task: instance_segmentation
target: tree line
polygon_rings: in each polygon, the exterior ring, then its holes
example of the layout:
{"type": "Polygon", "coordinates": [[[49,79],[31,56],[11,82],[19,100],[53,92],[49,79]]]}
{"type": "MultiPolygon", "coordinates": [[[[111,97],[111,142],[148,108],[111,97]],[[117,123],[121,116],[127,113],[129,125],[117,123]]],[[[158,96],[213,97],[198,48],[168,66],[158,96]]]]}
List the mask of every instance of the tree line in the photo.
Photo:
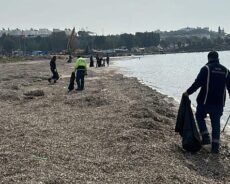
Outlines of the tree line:
{"type": "Polygon", "coordinates": [[[13,52],[11,51],[17,50],[24,51],[22,52],[29,53],[36,50],[38,50],[52,52],[59,52],[66,49],[66,47],[68,39],[65,33],[66,32],[57,32],[48,37],[39,37],[41,36],[34,37],[12,36],[3,34],[1,38],[0,39],[0,52],[3,54],[9,54],[13,52]]]}
{"type": "Polygon", "coordinates": [[[160,41],[160,44],[163,49],[167,51],[167,50],[178,51],[199,51],[218,50],[230,50],[230,36],[220,37],[213,37],[209,39],[205,37],[202,38],[193,36],[192,37],[186,38],[187,37],[182,38],[174,37],[168,37],[160,41]]]}
{"type": "MultiPolygon", "coordinates": [[[[84,31],[79,31],[77,36],[75,36],[71,44],[75,49],[81,49],[89,51],[93,49],[99,50],[120,48],[123,47],[130,49],[134,47],[146,47],[155,46],[159,45],[160,41],[160,36],[158,33],[150,32],[145,32],[143,33],[139,32],[135,34],[126,34],[102,36],[95,35],[91,35],[84,31]]],[[[20,50],[26,52],[31,52],[35,50],[38,50],[52,52],[61,52],[67,50],[68,37],[63,30],[63,32],[56,32],[52,33],[49,37],[39,37],[41,36],[33,37],[17,37],[3,34],[0,38],[0,52],[3,54],[8,54],[12,53],[12,51],[16,50],[20,50]]]]}
{"type": "MultiPolygon", "coordinates": [[[[132,48],[156,48],[157,46],[164,51],[199,51],[215,49],[218,50],[230,49],[230,36],[221,37],[215,36],[210,39],[204,37],[200,38],[195,36],[185,37],[187,36],[182,37],[178,36],[170,35],[161,39],[161,34],[154,32],[138,32],[134,34],[128,34],[126,33],[118,35],[109,35],[105,36],[101,35],[91,35],[90,32],[84,31],[79,31],[77,35],[73,39],[71,44],[73,48],[78,49],[84,50],[86,53],[90,53],[94,49],[99,50],[103,50],[121,48],[127,48],[130,52],[132,48]]],[[[54,32],[48,37],[39,37],[41,36],[33,37],[19,37],[7,35],[3,34],[0,38],[0,54],[11,54],[12,51],[19,50],[25,53],[30,53],[35,50],[46,51],[52,53],[57,53],[65,51],[67,50],[68,37],[63,30],[63,32],[54,32]]]]}

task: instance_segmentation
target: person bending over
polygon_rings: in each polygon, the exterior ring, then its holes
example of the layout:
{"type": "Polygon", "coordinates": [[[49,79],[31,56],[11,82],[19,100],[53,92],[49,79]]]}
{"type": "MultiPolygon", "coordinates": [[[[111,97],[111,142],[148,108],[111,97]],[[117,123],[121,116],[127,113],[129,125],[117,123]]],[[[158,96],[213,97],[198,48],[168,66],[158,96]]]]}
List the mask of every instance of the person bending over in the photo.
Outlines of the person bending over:
{"type": "Polygon", "coordinates": [[[87,76],[87,67],[86,60],[80,56],[79,56],[76,61],[75,66],[76,78],[77,86],[77,90],[84,90],[84,78],[86,74],[87,76]]]}

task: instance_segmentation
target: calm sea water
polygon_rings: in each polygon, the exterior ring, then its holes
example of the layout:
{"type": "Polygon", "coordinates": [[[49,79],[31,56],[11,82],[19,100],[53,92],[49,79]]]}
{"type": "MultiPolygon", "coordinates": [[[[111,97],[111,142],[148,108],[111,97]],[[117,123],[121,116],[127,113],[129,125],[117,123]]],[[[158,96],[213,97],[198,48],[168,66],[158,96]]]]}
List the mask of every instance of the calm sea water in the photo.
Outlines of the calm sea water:
{"type": "MultiPolygon", "coordinates": [[[[179,102],[181,98],[182,93],[188,89],[194,81],[198,74],[202,66],[204,66],[207,62],[207,52],[203,52],[201,53],[190,53],[168,54],[157,55],[141,56],[140,58],[129,60],[117,61],[113,64],[121,69],[119,70],[126,76],[137,77],[140,81],[149,86],[157,90],[162,93],[174,98],[175,100],[179,102]]],[[[230,51],[219,52],[220,63],[230,69],[230,51]]],[[[226,106],[224,111],[223,120],[225,121],[230,113],[230,100],[227,95],[226,106]]],[[[190,96],[193,105],[196,106],[196,97],[199,91],[190,96]]]]}

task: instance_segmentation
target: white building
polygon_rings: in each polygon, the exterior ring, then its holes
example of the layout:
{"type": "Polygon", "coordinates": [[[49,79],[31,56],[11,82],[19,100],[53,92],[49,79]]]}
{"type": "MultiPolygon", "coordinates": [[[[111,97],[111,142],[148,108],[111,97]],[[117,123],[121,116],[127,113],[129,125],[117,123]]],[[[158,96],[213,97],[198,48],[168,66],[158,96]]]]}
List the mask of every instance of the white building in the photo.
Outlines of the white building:
{"type": "Polygon", "coordinates": [[[4,29],[0,30],[0,37],[4,34],[12,36],[18,36],[31,37],[35,37],[39,36],[42,37],[46,37],[50,36],[53,32],[56,33],[61,32],[65,32],[67,36],[71,35],[72,30],[70,29],[61,30],[59,29],[53,29],[53,31],[49,31],[51,30],[45,28],[39,29],[38,30],[30,28],[32,29],[28,30],[24,30],[16,29],[9,30],[11,29],[4,29]]]}
{"type": "Polygon", "coordinates": [[[13,36],[21,36],[22,34],[22,30],[18,29],[13,29],[15,30],[10,30],[8,33],[8,35],[13,36]]]}
{"type": "Polygon", "coordinates": [[[4,34],[8,35],[9,31],[9,29],[7,30],[3,28],[4,29],[0,30],[0,36],[2,36],[4,34]]]}
{"type": "Polygon", "coordinates": [[[52,33],[53,32],[47,29],[39,29],[38,31],[38,35],[42,37],[47,37],[51,35],[52,33]]]}
{"type": "Polygon", "coordinates": [[[67,36],[70,36],[72,32],[72,30],[70,29],[66,29],[64,30],[67,36]]]}
{"type": "Polygon", "coordinates": [[[54,33],[61,32],[62,32],[62,30],[54,28],[53,31],[54,33]]]}
{"type": "Polygon", "coordinates": [[[23,31],[23,35],[26,37],[35,37],[40,36],[38,34],[38,30],[35,30],[31,28],[30,30],[25,30],[23,31]]]}

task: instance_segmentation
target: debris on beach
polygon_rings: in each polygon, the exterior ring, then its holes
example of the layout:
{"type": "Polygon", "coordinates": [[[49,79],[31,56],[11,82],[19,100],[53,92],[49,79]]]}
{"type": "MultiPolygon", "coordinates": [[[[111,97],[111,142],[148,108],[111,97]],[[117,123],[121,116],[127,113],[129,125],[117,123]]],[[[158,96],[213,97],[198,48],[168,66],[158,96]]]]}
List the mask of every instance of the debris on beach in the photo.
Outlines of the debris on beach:
{"type": "Polygon", "coordinates": [[[29,96],[34,97],[44,96],[45,95],[43,90],[35,89],[33,90],[31,90],[24,93],[25,96],[29,96]]]}
{"type": "MultiPolygon", "coordinates": [[[[222,148],[219,156],[215,156],[210,153],[210,148],[203,148],[197,154],[193,155],[184,151],[181,146],[180,136],[175,135],[174,130],[178,105],[173,100],[142,84],[135,78],[128,78],[120,74],[116,74],[112,67],[103,69],[93,68],[89,69],[88,75],[85,79],[85,89],[79,92],[74,90],[71,94],[67,94],[67,88],[69,81],[68,77],[58,81],[55,85],[49,85],[47,80],[35,80],[38,74],[37,70],[40,71],[38,78],[49,76],[49,69],[46,61],[32,62],[28,64],[15,64],[10,67],[4,63],[0,68],[0,159],[0,183],[106,183],[162,183],[166,184],[177,183],[208,183],[212,184],[223,183],[230,183],[230,167],[229,136],[222,137],[222,148]],[[15,76],[8,76],[14,71],[15,76]]],[[[59,62],[59,72],[64,76],[70,75],[72,68],[64,61],[59,62]]]]}

